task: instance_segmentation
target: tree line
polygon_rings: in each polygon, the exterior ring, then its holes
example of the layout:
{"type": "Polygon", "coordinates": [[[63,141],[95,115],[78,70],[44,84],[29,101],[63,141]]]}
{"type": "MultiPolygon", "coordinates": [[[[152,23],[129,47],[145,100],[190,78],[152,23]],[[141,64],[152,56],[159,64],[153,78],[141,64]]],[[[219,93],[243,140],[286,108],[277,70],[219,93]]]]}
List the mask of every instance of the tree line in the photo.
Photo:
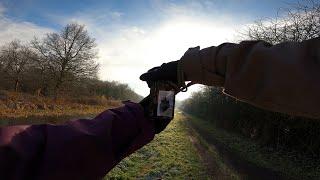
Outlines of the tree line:
{"type": "Polygon", "coordinates": [[[96,44],[94,38],[90,37],[84,25],[73,23],[67,25],[59,32],[48,33],[42,38],[35,37],[31,42],[23,43],[19,40],[14,40],[3,45],[0,49],[0,87],[1,89],[25,92],[45,96],[50,96],[57,98],[60,96],[83,96],[104,95],[116,99],[130,99],[137,100],[142,98],[132,90],[128,85],[115,82],[100,81],[97,76],[99,65],[95,60],[97,56],[96,44]]]}
{"type": "MultiPolygon", "coordinates": [[[[192,97],[183,102],[182,109],[185,111],[212,122],[213,125],[231,132],[237,133],[257,141],[261,144],[278,149],[294,150],[309,155],[318,157],[320,153],[320,136],[319,132],[320,126],[320,121],[306,118],[293,116],[267,111],[250,105],[232,98],[222,93],[222,88],[210,87],[205,87],[199,92],[193,94],[192,97]]],[[[286,41],[291,41],[298,42],[312,38],[320,37],[320,4],[314,1],[304,1],[305,4],[300,3],[296,4],[289,9],[284,9],[280,12],[287,15],[267,20],[260,20],[247,28],[246,32],[242,33],[243,39],[259,40],[263,40],[268,42],[274,44],[286,41]]]]}

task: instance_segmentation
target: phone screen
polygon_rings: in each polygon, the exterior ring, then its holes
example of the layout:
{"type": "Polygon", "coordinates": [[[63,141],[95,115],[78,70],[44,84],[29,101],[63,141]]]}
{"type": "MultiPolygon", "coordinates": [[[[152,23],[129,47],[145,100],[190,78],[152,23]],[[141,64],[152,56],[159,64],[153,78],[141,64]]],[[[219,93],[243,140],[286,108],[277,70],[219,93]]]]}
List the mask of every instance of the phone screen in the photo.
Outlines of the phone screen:
{"type": "Polygon", "coordinates": [[[158,97],[157,102],[158,100],[157,111],[157,116],[162,116],[172,118],[174,114],[174,109],[175,97],[175,93],[176,92],[172,91],[159,90],[158,97]]]}

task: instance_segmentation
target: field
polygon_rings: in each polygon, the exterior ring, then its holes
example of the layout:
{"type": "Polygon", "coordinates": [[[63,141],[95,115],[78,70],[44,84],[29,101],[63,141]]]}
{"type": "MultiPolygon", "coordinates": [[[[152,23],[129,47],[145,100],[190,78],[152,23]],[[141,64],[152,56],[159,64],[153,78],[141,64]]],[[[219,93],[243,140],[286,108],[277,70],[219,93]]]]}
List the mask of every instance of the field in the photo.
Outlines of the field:
{"type": "Polygon", "coordinates": [[[50,123],[54,124],[58,124],[68,120],[80,117],[90,117],[94,116],[103,111],[109,108],[116,107],[121,105],[120,101],[110,100],[103,97],[86,97],[70,99],[71,98],[61,98],[55,101],[51,98],[31,95],[30,94],[10,92],[8,91],[0,91],[0,125],[4,126],[5,125],[28,124],[50,123]]]}
{"type": "MultiPolygon", "coordinates": [[[[293,154],[275,152],[270,149],[262,148],[254,142],[235,134],[229,133],[216,128],[208,122],[202,119],[178,111],[172,121],[164,131],[156,136],[152,142],[123,160],[112,170],[106,175],[104,179],[258,179],[319,179],[320,175],[320,167],[318,160],[299,158],[293,154]]],[[[82,117],[92,117],[106,109],[119,106],[121,102],[99,98],[63,99],[53,103],[52,99],[23,94],[7,92],[0,92],[0,126],[20,124],[29,124],[50,123],[57,124],[62,123],[67,120],[82,117]]]]}
{"type": "MultiPolygon", "coordinates": [[[[225,179],[237,179],[235,174],[222,162],[215,150],[206,145],[199,135],[189,126],[183,113],[179,112],[166,129],[165,131],[156,136],[154,140],[144,147],[122,161],[110,172],[106,175],[105,179],[134,179],[138,178],[149,179],[155,179],[159,178],[166,179],[216,179],[219,177],[225,179]]],[[[83,117],[92,117],[104,110],[120,105],[120,101],[114,101],[106,100],[102,101],[97,98],[83,99],[61,99],[55,102],[49,98],[35,96],[27,94],[17,93],[2,91],[0,99],[0,126],[23,124],[34,124],[45,123],[60,124],[68,120],[83,117]]]]}

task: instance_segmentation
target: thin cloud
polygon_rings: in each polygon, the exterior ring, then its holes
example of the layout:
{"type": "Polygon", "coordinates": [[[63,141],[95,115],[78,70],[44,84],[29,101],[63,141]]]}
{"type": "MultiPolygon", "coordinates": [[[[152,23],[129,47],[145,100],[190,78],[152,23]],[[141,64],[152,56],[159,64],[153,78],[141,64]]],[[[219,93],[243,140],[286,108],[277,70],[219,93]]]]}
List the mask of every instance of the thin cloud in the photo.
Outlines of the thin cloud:
{"type": "Polygon", "coordinates": [[[32,40],[35,36],[40,37],[44,35],[49,32],[51,32],[54,30],[45,27],[39,26],[29,22],[12,20],[13,19],[7,18],[4,14],[5,10],[5,6],[4,8],[0,3],[0,38],[1,40],[0,45],[11,41],[15,39],[18,39],[26,42],[32,40]]]}
{"type": "Polygon", "coordinates": [[[121,18],[124,14],[124,13],[116,11],[111,12],[108,14],[110,14],[112,18],[116,19],[121,18]]]}

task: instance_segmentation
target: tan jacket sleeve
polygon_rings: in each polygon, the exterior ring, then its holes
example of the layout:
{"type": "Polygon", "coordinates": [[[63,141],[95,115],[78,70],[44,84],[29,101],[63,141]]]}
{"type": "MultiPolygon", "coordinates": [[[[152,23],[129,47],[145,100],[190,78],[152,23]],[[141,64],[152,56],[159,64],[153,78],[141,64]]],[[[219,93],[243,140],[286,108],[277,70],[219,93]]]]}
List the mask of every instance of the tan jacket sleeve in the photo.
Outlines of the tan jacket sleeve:
{"type": "Polygon", "coordinates": [[[272,45],[262,41],[246,41],[239,44],[226,43],[216,47],[210,47],[202,50],[198,47],[189,49],[181,59],[180,64],[187,80],[207,85],[219,86],[223,86],[225,93],[238,99],[259,107],[270,110],[289,114],[314,118],[320,118],[320,38],[316,38],[298,43],[294,42],[287,42],[275,45],[272,45]]]}

